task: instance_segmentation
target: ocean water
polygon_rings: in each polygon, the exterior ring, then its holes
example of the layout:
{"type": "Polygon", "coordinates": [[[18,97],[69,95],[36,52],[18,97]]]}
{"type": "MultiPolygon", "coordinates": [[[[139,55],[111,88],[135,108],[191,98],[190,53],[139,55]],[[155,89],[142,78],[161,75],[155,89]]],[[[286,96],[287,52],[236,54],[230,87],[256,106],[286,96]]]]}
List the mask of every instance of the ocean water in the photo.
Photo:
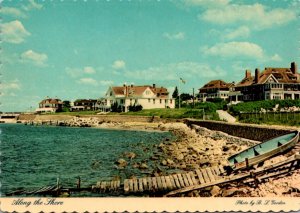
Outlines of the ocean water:
{"type": "Polygon", "coordinates": [[[100,180],[109,180],[113,177],[118,176],[122,178],[127,178],[133,175],[138,177],[145,176],[144,172],[152,172],[155,167],[154,162],[146,160],[156,151],[155,144],[158,144],[167,138],[171,140],[174,136],[168,132],[158,132],[136,131],[116,130],[89,128],[76,128],[62,127],[40,126],[28,126],[20,124],[0,124],[1,134],[0,133],[1,142],[0,146],[1,152],[0,160],[1,162],[1,171],[0,175],[1,187],[1,196],[5,196],[5,193],[23,188],[32,189],[46,186],[55,185],[58,177],[63,187],[76,187],[77,178],[81,177],[81,187],[87,187],[94,184],[100,180]],[[124,169],[118,169],[115,163],[120,158],[125,158],[130,164],[124,169]],[[144,171],[132,167],[133,163],[138,163],[144,160],[150,168],[144,171]],[[123,153],[131,151],[137,154],[136,158],[130,160],[123,156],[123,153]]]}

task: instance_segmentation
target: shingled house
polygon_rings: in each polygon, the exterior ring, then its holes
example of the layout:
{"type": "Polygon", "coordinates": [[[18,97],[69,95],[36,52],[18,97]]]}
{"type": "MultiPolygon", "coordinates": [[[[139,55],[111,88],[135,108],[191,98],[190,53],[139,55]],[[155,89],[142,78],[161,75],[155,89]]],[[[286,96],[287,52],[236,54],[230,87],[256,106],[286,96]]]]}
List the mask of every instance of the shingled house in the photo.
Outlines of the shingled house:
{"type": "Polygon", "coordinates": [[[284,99],[300,99],[300,75],[298,72],[296,63],[292,62],[290,68],[284,68],[266,67],[262,72],[257,68],[253,77],[251,74],[251,71],[247,70],[246,71],[244,79],[232,88],[232,92],[229,93],[230,101],[250,101],[261,100],[284,99]]]}
{"type": "Polygon", "coordinates": [[[97,100],[93,99],[78,99],[73,102],[73,105],[70,110],[73,111],[81,111],[92,110],[96,110],[96,106],[97,100]]]}
{"type": "Polygon", "coordinates": [[[234,86],[234,83],[227,83],[221,80],[212,80],[199,89],[199,97],[200,101],[206,102],[204,101],[209,101],[216,98],[220,98],[224,100],[226,100],[229,98],[229,94],[230,88],[234,86]]]}
{"type": "Polygon", "coordinates": [[[141,86],[127,85],[124,84],[123,86],[113,86],[109,87],[106,93],[105,98],[103,98],[101,102],[102,106],[99,106],[99,108],[109,108],[115,103],[122,107],[122,111],[128,112],[129,106],[140,105],[145,109],[164,108],[175,108],[175,99],[169,97],[169,93],[167,89],[163,87],[156,87],[155,83],[152,86],[148,85],[141,86]]]}
{"type": "Polygon", "coordinates": [[[55,112],[60,111],[62,110],[63,102],[59,99],[55,98],[51,98],[47,97],[46,99],[42,100],[39,104],[39,109],[38,107],[35,111],[38,113],[49,112],[55,112]]]}

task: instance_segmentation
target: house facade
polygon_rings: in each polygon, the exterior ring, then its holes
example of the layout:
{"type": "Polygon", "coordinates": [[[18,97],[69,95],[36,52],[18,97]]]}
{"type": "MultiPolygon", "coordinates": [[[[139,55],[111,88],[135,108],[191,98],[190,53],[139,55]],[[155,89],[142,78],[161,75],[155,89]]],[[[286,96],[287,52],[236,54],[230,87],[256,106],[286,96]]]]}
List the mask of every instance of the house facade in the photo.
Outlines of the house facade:
{"type": "Polygon", "coordinates": [[[39,104],[39,109],[38,107],[35,111],[38,113],[49,112],[54,112],[61,111],[63,106],[63,102],[59,99],[55,98],[51,98],[47,97],[46,99],[42,100],[39,104]]]}
{"type": "Polygon", "coordinates": [[[151,86],[147,85],[141,86],[127,85],[119,86],[115,86],[109,87],[106,93],[104,98],[103,98],[98,101],[98,105],[99,109],[103,109],[106,110],[110,109],[115,104],[121,107],[122,111],[126,112],[129,110],[129,106],[133,106],[142,105],[143,109],[166,108],[175,108],[175,99],[169,97],[169,93],[167,89],[163,87],[158,87],[154,84],[151,86]]]}
{"type": "Polygon", "coordinates": [[[74,101],[70,109],[72,111],[83,111],[90,110],[94,110],[98,109],[96,107],[97,100],[93,99],[78,99],[74,101]]]}
{"type": "Polygon", "coordinates": [[[247,70],[246,71],[244,79],[233,87],[229,95],[229,101],[246,101],[267,100],[280,99],[278,100],[289,99],[300,99],[300,74],[298,73],[297,64],[293,61],[290,68],[282,68],[266,67],[262,72],[257,68],[253,77],[251,74],[251,71],[247,70]]]}
{"type": "Polygon", "coordinates": [[[206,102],[204,101],[209,101],[216,98],[220,98],[224,100],[228,100],[229,96],[229,94],[231,87],[235,84],[233,83],[227,83],[221,80],[212,80],[199,89],[199,101],[206,102]]]}

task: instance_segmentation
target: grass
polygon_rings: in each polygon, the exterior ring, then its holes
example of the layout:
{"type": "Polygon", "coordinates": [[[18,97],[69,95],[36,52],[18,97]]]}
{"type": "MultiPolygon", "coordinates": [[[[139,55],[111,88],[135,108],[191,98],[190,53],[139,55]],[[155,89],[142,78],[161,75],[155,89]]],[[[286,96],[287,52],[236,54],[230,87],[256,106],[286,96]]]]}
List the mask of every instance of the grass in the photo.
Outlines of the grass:
{"type": "Polygon", "coordinates": [[[246,123],[263,124],[270,124],[281,125],[296,126],[300,126],[300,113],[298,112],[278,112],[274,113],[241,113],[238,117],[240,122],[246,123]]]}
{"type": "Polygon", "coordinates": [[[147,116],[157,116],[161,118],[172,118],[176,119],[185,118],[203,118],[203,111],[200,109],[195,109],[179,108],[181,109],[175,108],[177,109],[149,109],[136,112],[135,112],[119,113],[123,115],[128,115],[147,116]]]}
{"type": "MultiPolygon", "coordinates": [[[[169,118],[176,119],[187,118],[191,118],[202,119],[203,117],[203,111],[202,109],[182,108],[178,109],[178,108],[173,109],[167,108],[163,109],[148,109],[135,112],[127,112],[117,113],[111,112],[106,115],[121,115],[142,116],[157,116],[161,118],[169,118]]],[[[79,111],[75,112],[60,112],[53,114],[48,114],[51,115],[70,115],[74,116],[91,115],[95,115],[100,111],[79,111]]],[[[205,115],[206,119],[211,119],[218,120],[219,118],[216,112],[213,112],[205,111],[205,115]]]]}

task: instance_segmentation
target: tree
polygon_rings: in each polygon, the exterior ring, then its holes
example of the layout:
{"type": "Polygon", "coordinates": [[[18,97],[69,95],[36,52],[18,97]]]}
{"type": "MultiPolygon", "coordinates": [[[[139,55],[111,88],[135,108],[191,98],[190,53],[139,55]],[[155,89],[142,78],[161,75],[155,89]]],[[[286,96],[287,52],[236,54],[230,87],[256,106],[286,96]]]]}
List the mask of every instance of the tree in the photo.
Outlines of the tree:
{"type": "Polygon", "coordinates": [[[193,97],[193,96],[187,93],[182,93],[180,96],[181,101],[191,100],[193,97]]]}
{"type": "Polygon", "coordinates": [[[178,90],[177,86],[176,86],[174,91],[172,95],[172,98],[178,98],[178,90]]]}
{"type": "Polygon", "coordinates": [[[71,105],[70,106],[70,101],[68,100],[64,100],[63,103],[62,111],[66,112],[70,111],[71,105]]]}

